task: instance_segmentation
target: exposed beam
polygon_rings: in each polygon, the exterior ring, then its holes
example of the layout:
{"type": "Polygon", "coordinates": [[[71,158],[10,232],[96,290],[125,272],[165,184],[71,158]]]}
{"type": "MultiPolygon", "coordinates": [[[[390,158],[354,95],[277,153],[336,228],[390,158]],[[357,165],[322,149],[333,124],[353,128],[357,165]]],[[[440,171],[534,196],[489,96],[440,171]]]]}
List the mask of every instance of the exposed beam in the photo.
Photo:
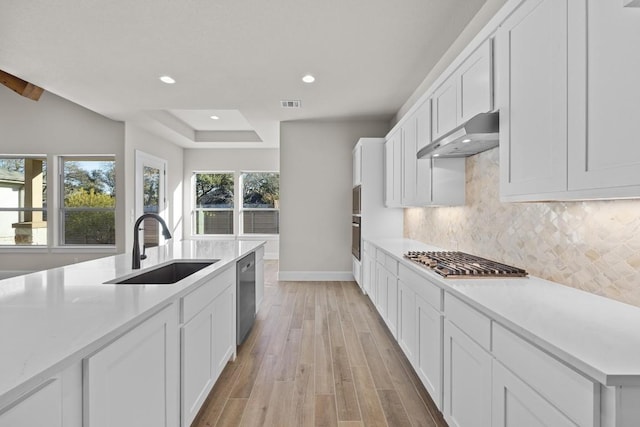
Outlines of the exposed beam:
{"type": "Polygon", "coordinates": [[[35,101],[38,101],[40,97],[44,91],[44,89],[21,79],[15,76],[4,71],[0,70],[0,83],[9,88],[20,95],[35,101]]]}

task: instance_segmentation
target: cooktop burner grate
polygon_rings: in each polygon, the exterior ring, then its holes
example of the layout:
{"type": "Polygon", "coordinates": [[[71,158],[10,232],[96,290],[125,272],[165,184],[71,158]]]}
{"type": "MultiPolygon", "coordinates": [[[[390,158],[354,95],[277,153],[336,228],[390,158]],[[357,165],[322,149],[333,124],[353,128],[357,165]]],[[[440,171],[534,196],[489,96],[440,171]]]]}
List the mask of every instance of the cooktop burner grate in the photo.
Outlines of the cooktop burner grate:
{"type": "Polygon", "coordinates": [[[454,251],[410,251],[403,256],[419,264],[432,269],[437,273],[447,278],[478,277],[524,277],[528,274],[525,270],[462,252],[454,251]]]}

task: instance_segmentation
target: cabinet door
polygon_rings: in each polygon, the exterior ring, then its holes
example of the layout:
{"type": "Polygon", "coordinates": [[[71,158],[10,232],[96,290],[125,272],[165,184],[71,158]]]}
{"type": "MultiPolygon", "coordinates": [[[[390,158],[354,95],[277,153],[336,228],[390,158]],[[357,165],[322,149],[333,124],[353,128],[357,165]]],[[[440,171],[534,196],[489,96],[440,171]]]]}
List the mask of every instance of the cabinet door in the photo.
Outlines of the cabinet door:
{"type": "Polygon", "coordinates": [[[492,40],[488,39],[473,53],[465,60],[457,74],[459,104],[458,117],[458,124],[464,123],[477,114],[491,111],[493,107],[492,49],[492,40]]]}
{"type": "Polygon", "coordinates": [[[370,257],[367,252],[364,252],[362,259],[362,289],[365,294],[371,295],[372,289],[372,279],[371,266],[372,262],[370,257]]]}
{"type": "Polygon", "coordinates": [[[387,274],[387,314],[385,320],[390,331],[395,338],[397,338],[398,309],[398,282],[397,277],[391,274],[387,274]]]}
{"type": "Polygon", "coordinates": [[[397,341],[410,363],[414,364],[414,359],[416,344],[416,297],[415,292],[399,279],[398,284],[398,316],[397,341]]]}
{"type": "Polygon", "coordinates": [[[259,309],[264,297],[264,288],[265,284],[264,279],[264,259],[260,258],[258,261],[257,257],[256,266],[256,296],[255,294],[256,302],[256,313],[259,309]]]}
{"type": "Polygon", "coordinates": [[[422,298],[416,295],[415,302],[415,320],[416,324],[415,329],[416,343],[415,368],[423,384],[431,396],[437,407],[442,411],[442,354],[443,332],[443,317],[440,312],[429,304],[422,298]]]}
{"type": "MultiPolygon", "coordinates": [[[[432,200],[432,162],[430,158],[426,159],[419,159],[415,158],[416,164],[416,179],[415,206],[426,206],[430,204],[432,200]]],[[[431,102],[428,100],[420,106],[416,113],[416,155],[419,150],[431,142],[431,102]]]]}
{"type": "Polygon", "coordinates": [[[213,385],[215,374],[215,366],[213,354],[214,348],[213,338],[214,322],[214,316],[213,303],[211,303],[181,328],[181,367],[182,427],[189,426],[197,414],[213,385]]]}
{"type": "Polygon", "coordinates": [[[375,303],[379,313],[383,319],[387,319],[387,302],[388,272],[381,264],[377,263],[376,266],[376,282],[377,284],[376,301],[375,303]]]}
{"type": "Polygon", "coordinates": [[[640,51],[635,43],[629,42],[640,40],[640,15],[637,9],[624,8],[618,1],[581,0],[570,3],[569,23],[571,30],[569,47],[572,60],[569,64],[571,77],[569,95],[578,98],[576,103],[569,108],[569,190],[577,190],[635,186],[640,185],[640,147],[637,128],[640,94],[638,82],[638,70],[640,66],[640,51]]]}
{"type": "Polygon", "coordinates": [[[85,395],[84,425],[91,427],[156,427],[161,426],[168,427],[178,425],[179,421],[178,347],[177,314],[175,305],[171,305],[84,361],[85,395]]]}
{"type": "Polygon", "coordinates": [[[414,112],[405,122],[402,127],[403,134],[402,143],[402,155],[403,159],[402,172],[403,177],[402,182],[402,190],[401,205],[404,207],[416,206],[417,182],[417,117],[414,112]]]}
{"type": "Polygon", "coordinates": [[[235,283],[225,289],[213,302],[213,339],[212,337],[213,347],[214,379],[217,379],[229,360],[235,355],[236,347],[236,319],[235,314],[236,300],[235,283]]]}
{"type": "Polygon", "coordinates": [[[402,186],[402,129],[398,129],[384,144],[384,175],[385,179],[384,192],[384,203],[386,207],[393,208],[400,207],[400,202],[402,186]]]}
{"type": "Polygon", "coordinates": [[[458,109],[458,99],[456,78],[455,75],[446,80],[433,94],[431,100],[432,114],[432,118],[431,122],[432,126],[432,139],[436,139],[456,127],[457,123],[458,109]]]}
{"type": "Polygon", "coordinates": [[[566,191],[567,180],[567,0],[531,0],[523,3],[503,24],[498,31],[497,42],[500,82],[500,144],[501,196],[507,196],[566,191]]]}
{"type": "Polygon", "coordinates": [[[62,390],[60,382],[57,378],[48,382],[16,403],[11,405],[9,409],[5,411],[0,410],[0,427],[26,427],[43,426],[62,427],[62,390]]]}
{"type": "Polygon", "coordinates": [[[492,427],[544,427],[548,426],[561,427],[574,427],[577,425],[563,414],[550,403],[542,397],[498,362],[493,360],[492,427]]]}
{"type": "Polygon", "coordinates": [[[486,351],[450,322],[445,320],[444,329],[444,399],[443,415],[450,427],[487,427],[491,425],[491,368],[492,358],[486,351]]]}

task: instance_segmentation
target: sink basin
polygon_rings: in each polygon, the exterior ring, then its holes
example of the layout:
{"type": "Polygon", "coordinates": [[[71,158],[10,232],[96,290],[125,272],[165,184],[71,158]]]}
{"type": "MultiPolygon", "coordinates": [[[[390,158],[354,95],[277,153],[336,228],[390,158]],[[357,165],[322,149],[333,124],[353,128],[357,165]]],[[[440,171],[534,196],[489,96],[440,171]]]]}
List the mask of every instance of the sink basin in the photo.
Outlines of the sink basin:
{"type": "Polygon", "coordinates": [[[133,276],[123,279],[116,279],[105,283],[114,284],[173,284],[213,264],[219,260],[198,261],[188,260],[175,260],[167,264],[145,271],[133,276]]]}

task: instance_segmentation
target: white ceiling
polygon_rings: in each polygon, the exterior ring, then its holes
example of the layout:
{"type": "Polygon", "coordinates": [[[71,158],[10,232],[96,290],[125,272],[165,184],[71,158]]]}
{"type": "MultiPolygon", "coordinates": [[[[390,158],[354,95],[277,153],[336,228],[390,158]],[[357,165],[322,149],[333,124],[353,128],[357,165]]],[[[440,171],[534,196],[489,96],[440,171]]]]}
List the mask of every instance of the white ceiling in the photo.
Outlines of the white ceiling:
{"type": "Polygon", "coordinates": [[[307,119],[316,120],[358,118],[391,119],[486,0],[136,0],[3,0],[0,16],[0,69],[16,75],[49,91],[111,118],[134,121],[184,147],[278,146],[280,121],[307,119]],[[302,100],[301,109],[282,109],[280,100],[302,100]],[[157,78],[165,74],[174,77],[178,83],[168,86],[157,78]],[[316,83],[304,84],[300,78],[308,72],[316,77],[316,83]],[[219,121],[207,119],[212,113],[221,116],[219,121]]]}

